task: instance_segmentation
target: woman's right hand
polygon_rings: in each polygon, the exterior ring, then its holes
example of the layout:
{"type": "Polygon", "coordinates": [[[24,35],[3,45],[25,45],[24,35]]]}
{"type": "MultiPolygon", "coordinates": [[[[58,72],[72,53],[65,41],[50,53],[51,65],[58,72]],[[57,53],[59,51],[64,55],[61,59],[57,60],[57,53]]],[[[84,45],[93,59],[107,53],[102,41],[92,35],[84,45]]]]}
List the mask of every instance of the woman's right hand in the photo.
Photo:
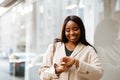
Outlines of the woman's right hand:
{"type": "Polygon", "coordinates": [[[55,62],[54,66],[56,74],[59,74],[67,70],[69,69],[67,67],[62,65],[57,65],[55,62]]]}

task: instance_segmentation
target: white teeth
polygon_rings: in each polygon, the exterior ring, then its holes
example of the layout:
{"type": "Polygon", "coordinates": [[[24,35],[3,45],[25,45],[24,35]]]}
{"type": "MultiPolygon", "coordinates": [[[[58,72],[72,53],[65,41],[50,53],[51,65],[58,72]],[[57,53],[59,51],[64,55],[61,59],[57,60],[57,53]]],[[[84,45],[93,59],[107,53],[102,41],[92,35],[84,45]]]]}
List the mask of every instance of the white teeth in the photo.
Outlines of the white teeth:
{"type": "Polygon", "coordinates": [[[74,36],[69,37],[72,39],[73,39],[77,38],[74,36]]]}

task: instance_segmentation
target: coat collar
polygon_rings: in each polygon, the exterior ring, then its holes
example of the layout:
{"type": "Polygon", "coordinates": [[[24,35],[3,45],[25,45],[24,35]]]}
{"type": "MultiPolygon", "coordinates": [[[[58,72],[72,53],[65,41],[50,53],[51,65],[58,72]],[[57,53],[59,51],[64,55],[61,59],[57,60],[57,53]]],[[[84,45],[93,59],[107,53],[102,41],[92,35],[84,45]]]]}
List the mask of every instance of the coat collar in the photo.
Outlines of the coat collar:
{"type": "MultiPolygon", "coordinates": [[[[81,44],[83,43],[78,43],[76,47],[70,56],[70,57],[74,57],[83,49],[85,45],[81,44]]],[[[65,48],[65,44],[63,44],[61,48],[62,48],[61,51],[62,53],[60,54],[64,54],[62,55],[66,56],[65,48]]]]}
{"type": "Polygon", "coordinates": [[[80,52],[84,47],[85,46],[81,43],[78,43],[78,44],[70,56],[71,57],[75,57],[79,52],[80,54],[80,52]]]}

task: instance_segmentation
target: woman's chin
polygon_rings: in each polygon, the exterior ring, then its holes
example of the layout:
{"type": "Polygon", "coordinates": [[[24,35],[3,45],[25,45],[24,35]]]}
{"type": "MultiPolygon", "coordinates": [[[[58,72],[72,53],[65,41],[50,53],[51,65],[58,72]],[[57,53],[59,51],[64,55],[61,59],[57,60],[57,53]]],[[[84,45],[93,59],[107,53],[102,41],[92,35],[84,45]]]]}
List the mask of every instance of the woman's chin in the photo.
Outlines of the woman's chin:
{"type": "Polygon", "coordinates": [[[70,40],[72,43],[77,43],[77,40],[72,40],[74,39],[70,40]]]}

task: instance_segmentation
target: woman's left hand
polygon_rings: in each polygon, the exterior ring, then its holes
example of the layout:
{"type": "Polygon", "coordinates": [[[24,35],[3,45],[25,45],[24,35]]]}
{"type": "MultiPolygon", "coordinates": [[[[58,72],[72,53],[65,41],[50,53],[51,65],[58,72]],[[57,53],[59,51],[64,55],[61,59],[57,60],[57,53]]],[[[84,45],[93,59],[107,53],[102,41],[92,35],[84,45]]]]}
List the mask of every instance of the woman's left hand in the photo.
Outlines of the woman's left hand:
{"type": "Polygon", "coordinates": [[[68,68],[73,67],[71,66],[75,63],[75,59],[70,57],[65,56],[65,58],[64,56],[61,60],[61,65],[66,66],[68,68]]]}

